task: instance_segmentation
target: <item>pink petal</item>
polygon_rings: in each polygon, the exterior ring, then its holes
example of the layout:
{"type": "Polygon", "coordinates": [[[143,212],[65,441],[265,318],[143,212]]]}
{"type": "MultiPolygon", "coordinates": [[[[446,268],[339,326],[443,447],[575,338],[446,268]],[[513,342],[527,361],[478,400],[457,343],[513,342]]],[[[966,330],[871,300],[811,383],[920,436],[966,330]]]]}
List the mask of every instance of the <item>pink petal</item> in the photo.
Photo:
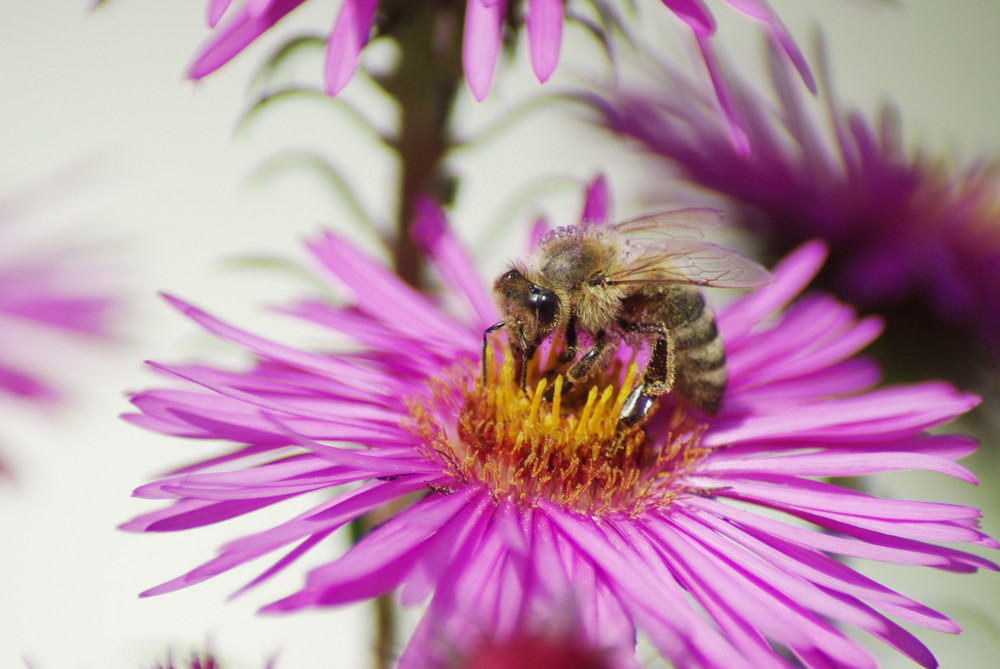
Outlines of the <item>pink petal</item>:
{"type": "Polygon", "coordinates": [[[860,574],[841,562],[830,557],[819,551],[797,545],[753,528],[740,528],[736,525],[711,514],[698,514],[695,519],[782,569],[799,575],[827,589],[865,600],[892,612],[906,620],[929,628],[951,632],[957,631],[954,623],[944,616],[860,574]]]}
{"type": "Polygon", "coordinates": [[[610,195],[605,176],[602,174],[596,178],[588,185],[584,207],[580,219],[581,225],[607,225],[611,223],[612,213],[610,195]]]}
{"type": "Polygon", "coordinates": [[[257,38],[305,0],[274,0],[269,11],[261,16],[254,18],[245,6],[240,8],[225,25],[213,31],[208,40],[197,49],[195,59],[188,69],[188,77],[198,80],[213,72],[229,61],[257,38]]]}
{"type": "Polygon", "coordinates": [[[724,69],[718,61],[714,48],[707,37],[699,36],[697,40],[705,65],[715,90],[733,147],[737,154],[744,156],[748,155],[750,151],[749,139],[739,117],[736,101],[732,98],[731,91],[726,82],[724,69]]]}
{"type": "Polygon", "coordinates": [[[436,202],[428,197],[423,196],[418,199],[416,206],[417,217],[412,224],[411,233],[427,254],[433,261],[434,267],[444,280],[445,285],[455,288],[462,294],[475,312],[477,317],[475,325],[477,329],[484,328],[496,322],[499,317],[491,296],[487,293],[469,254],[465,251],[465,246],[458,240],[447,223],[444,213],[436,202]]]}
{"type": "Polygon", "coordinates": [[[807,87],[813,94],[817,94],[817,84],[804,57],[791,34],[775,12],[763,0],[725,0],[731,5],[743,13],[755,19],[764,23],[768,26],[769,39],[774,43],[786,54],[807,87]]]}
{"type": "Polygon", "coordinates": [[[373,597],[397,587],[421,560],[424,553],[449,523],[475,522],[479,517],[474,511],[483,500],[466,488],[449,495],[433,494],[397,515],[369,534],[338,560],[312,570],[308,576],[306,586],[302,591],[265,607],[262,612],[280,612],[309,606],[338,604],[373,597]]]}
{"type": "Polygon", "coordinates": [[[437,306],[426,297],[401,281],[398,277],[381,264],[373,261],[355,248],[353,244],[331,233],[327,233],[308,244],[309,248],[330,272],[343,282],[354,295],[358,307],[368,314],[424,340],[425,344],[440,344],[443,350],[454,352],[463,348],[471,353],[477,352],[481,333],[476,333],[441,315],[437,306]]]}
{"type": "Polygon", "coordinates": [[[698,36],[707,36],[714,33],[716,27],[714,18],[711,13],[701,0],[662,0],[664,4],[698,36]]]}
{"type": "Polygon", "coordinates": [[[367,43],[372,26],[377,0],[344,0],[328,40],[325,61],[325,72],[326,92],[333,97],[345,87],[356,70],[360,52],[367,43]]]}
{"type": "Polygon", "coordinates": [[[644,526],[658,542],[657,548],[697,599],[706,607],[720,605],[746,621],[752,621],[753,626],[769,637],[776,639],[796,652],[816,650],[834,660],[835,666],[875,668],[874,659],[859,646],[850,642],[833,627],[801,605],[798,597],[808,597],[808,588],[783,577],[778,570],[770,569],[772,578],[786,581],[777,586],[747,571],[743,561],[738,562],[687,534],[672,524],[647,522],[644,526]]]}
{"type": "Polygon", "coordinates": [[[275,343],[224,323],[195,307],[169,295],[163,295],[166,301],[211,333],[245,348],[263,357],[286,363],[293,366],[327,375],[333,378],[350,378],[352,385],[377,393],[385,388],[384,375],[375,373],[343,360],[309,353],[275,343]]]}
{"type": "Polygon", "coordinates": [[[546,217],[540,215],[532,225],[529,237],[529,250],[533,251],[538,248],[542,240],[551,230],[551,226],[546,217]]]}
{"type": "Polygon", "coordinates": [[[684,505],[702,508],[751,531],[763,531],[773,536],[788,540],[800,545],[843,556],[901,564],[923,565],[960,573],[970,573],[980,569],[998,570],[995,564],[978,556],[953,549],[855,528],[817,516],[808,518],[813,523],[836,532],[842,532],[847,537],[783,522],[699,496],[692,496],[684,499],[684,505]]]}
{"type": "Polygon", "coordinates": [[[564,13],[563,0],[527,0],[527,15],[525,19],[529,40],[529,50],[534,71],[539,81],[544,83],[550,77],[558,62],[564,13]]]}
{"type": "Polygon", "coordinates": [[[246,8],[251,17],[258,18],[264,14],[267,11],[274,0],[246,0],[246,8]]]}
{"type": "Polygon", "coordinates": [[[505,0],[496,0],[488,5],[482,0],[468,0],[464,29],[463,46],[463,67],[468,84],[476,100],[480,102],[485,98],[491,87],[501,42],[503,16],[505,7],[505,0]]]}
{"type": "Polygon", "coordinates": [[[827,246],[822,241],[816,240],[803,244],[783,259],[771,272],[779,279],[755,292],[719,313],[719,325],[724,341],[741,338],[767,320],[768,316],[776,313],[798,295],[817,273],[825,260],[827,253],[827,246]]]}
{"type": "Polygon", "coordinates": [[[207,15],[206,19],[208,24],[213,29],[225,13],[231,3],[231,0],[209,0],[209,3],[207,7],[207,15]]]}

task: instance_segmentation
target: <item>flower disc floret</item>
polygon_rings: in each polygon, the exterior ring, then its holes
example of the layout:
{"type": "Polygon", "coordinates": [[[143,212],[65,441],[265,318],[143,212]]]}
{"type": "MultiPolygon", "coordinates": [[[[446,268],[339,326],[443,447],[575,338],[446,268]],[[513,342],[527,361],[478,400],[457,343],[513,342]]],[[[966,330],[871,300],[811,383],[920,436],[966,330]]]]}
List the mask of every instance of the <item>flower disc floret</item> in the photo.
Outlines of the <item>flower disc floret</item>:
{"type": "Polygon", "coordinates": [[[468,366],[454,373],[451,379],[432,384],[434,401],[418,400],[411,403],[412,429],[421,437],[426,455],[443,463],[448,473],[463,485],[477,481],[485,484],[497,500],[510,499],[520,508],[532,507],[543,499],[594,516],[623,511],[634,517],[650,506],[667,506],[679,490],[675,481],[707,452],[699,446],[704,427],[682,405],[676,408],[669,427],[654,443],[647,439],[644,421],[628,427],[618,420],[622,406],[638,377],[636,364],[628,363],[623,375],[621,363],[562,397],[563,376],[554,376],[552,401],[545,401],[548,379],[540,377],[527,394],[519,389],[510,352],[496,365],[492,348],[487,350],[487,379],[474,378],[468,366]]]}

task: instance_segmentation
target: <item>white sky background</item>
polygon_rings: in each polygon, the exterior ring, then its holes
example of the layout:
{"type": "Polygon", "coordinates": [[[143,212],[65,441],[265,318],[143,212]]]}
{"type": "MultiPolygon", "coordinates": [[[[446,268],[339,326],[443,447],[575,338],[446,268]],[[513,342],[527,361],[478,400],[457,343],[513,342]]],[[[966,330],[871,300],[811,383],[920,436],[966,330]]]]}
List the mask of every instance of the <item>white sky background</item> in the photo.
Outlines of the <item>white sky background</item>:
{"type": "MultiPolygon", "coordinates": [[[[140,362],[230,354],[155,298],[160,289],[182,296],[237,324],[290,341],[316,341],[317,332],[301,332],[260,308],[305,291],[301,281],[266,270],[235,270],[221,260],[265,253],[301,260],[300,241],[325,225],[355,231],[343,206],[310,173],[298,172],[266,182],[247,181],[254,167],[284,148],[317,147],[346,170],[364,205],[376,219],[391,215],[393,166],[335,112],[312,104],[271,110],[242,132],[233,134],[253,70],[279,41],[299,28],[328,30],[338,3],[310,1],[278,26],[278,33],[196,87],[181,78],[191,53],[206,33],[202,0],[116,0],[92,15],[83,0],[6,0],[0,4],[0,196],[70,170],[64,201],[50,205],[82,224],[85,236],[110,240],[127,268],[126,342],[90,353],[74,382],[76,405],[47,416],[0,404],[0,451],[17,474],[17,483],[0,485],[0,668],[22,666],[22,656],[36,669],[131,668],[153,665],[169,643],[180,651],[209,642],[230,668],[255,668],[277,653],[279,669],[362,666],[367,659],[367,609],[360,607],[277,618],[255,616],[254,609],[295,589],[305,572],[302,565],[232,603],[225,598],[271,563],[269,559],[175,594],[140,601],[135,594],[200,564],[224,541],[264,527],[266,513],[196,531],[165,535],[134,535],[117,532],[115,525],[155,506],[128,497],[133,488],[163,471],[209,453],[209,446],[145,433],[116,419],[127,407],[122,392],[158,383],[140,362]]],[[[1000,2],[906,0],[904,11],[858,0],[772,0],[809,54],[811,27],[823,23],[840,98],[870,111],[885,98],[901,107],[907,139],[966,156],[999,149],[1000,2]]],[[[464,234],[495,219],[513,193],[539,179],[557,175],[588,179],[602,169],[608,170],[621,213],[637,213],[637,168],[601,152],[608,143],[577,141],[556,109],[458,161],[466,181],[453,219],[464,234]]],[[[1000,588],[995,574],[956,578],[913,570],[910,582],[892,583],[958,619],[968,632],[958,639],[925,631],[919,634],[948,668],[968,661],[967,652],[997,655],[1000,588]]],[[[480,107],[463,91],[461,127],[480,127],[536,88],[522,51],[512,70],[499,72],[492,96],[480,107]]],[[[719,2],[713,2],[725,42],[752,62],[759,50],[759,33],[719,2]]],[[[913,495],[997,509],[996,481],[981,473],[984,486],[909,490],[913,495]]],[[[683,39],[655,0],[639,2],[651,38],[684,58],[683,39]]],[[[567,83],[586,66],[593,43],[569,34],[556,78],[567,83]]],[[[485,278],[520,247],[518,235],[501,235],[502,243],[481,259],[485,278]]],[[[558,221],[569,222],[579,211],[578,197],[565,189],[546,200],[558,221]]],[[[366,101],[366,84],[358,79],[345,91],[350,100],[366,101]]],[[[298,68],[300,77],[316,81],[317,69],[298,68]]],[[[911,666],[885,652],[887,666],[911,666]]],[[[379,123],[392,122],[377,100],[379,123]]],[[[314,548],[312,565],[329,553],[314,548]]],[[[526,224],[530,208],[515,220],[526,224]]]]}

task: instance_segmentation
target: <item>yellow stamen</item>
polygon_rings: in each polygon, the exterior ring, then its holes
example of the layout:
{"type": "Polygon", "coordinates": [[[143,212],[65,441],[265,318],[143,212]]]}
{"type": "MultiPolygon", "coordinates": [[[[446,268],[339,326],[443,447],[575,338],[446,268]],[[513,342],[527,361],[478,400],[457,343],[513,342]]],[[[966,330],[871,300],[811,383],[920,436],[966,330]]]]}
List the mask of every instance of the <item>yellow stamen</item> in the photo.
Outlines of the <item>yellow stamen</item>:
{"type": "MultiPolygon", "coordinates": [[[[649,506],[667,506],[684,487],[677,481],[707,452],[698,445],[705,427],[694,420],[688,410],[678,404],[665,427],[658,427],[655,438],[647,438],[645,420],[629,427],[618,421],[622,406],[640,376],[635,361],[595,373],[592,378],[578,383],[563,397],[564,379],[560,374],[549,380],[541,372],[537,361],[528,362],[529,392],[522,392],[514,370],[513,355],[505,355],[498,366],[493,346],[486,351],[486,382],[474,378],[467,367],[434,382],[429,398],[411,402],[412,430],[422,437],[426,456],[443,463],[448,473],[460,481],[479,480],[486,484],[497,498],[508,498],[521,505],[532,505],[543,498],[594,516],[618,511],[636,515],[649,506]],[[551,405],[544,408],[546,389],[552,387],[551,405]]],[[[558,354],[551,352],[546,357],[554,363],[558,354]]]]}

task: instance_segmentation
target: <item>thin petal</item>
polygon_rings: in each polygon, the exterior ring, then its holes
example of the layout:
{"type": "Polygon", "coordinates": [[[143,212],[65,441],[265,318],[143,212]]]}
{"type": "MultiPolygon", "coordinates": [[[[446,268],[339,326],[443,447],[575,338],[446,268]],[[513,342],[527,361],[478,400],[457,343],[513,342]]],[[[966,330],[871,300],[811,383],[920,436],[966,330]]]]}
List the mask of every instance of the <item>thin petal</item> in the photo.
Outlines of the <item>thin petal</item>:
{"type": "Polygon", "coordinates": [[[807,87],[813,94],[817,94],[817,87],[815,79],[804,57],[795,41],[776,13],[765,3],[760,0],[725,0],[740,11],[768,25],[768,37],[780,50],[786,54],[807,87]]]}
{"type": "Polygon", "coordinates": [[[593,180],[587,187],[585,203],[580,219],[582,225],[607,225],[611,223],[612,210],[609,190],[605,176],[602,174],[593,180]]]}
{"type": "Polygon", "coordinates": [[[489,5],[480,0],[468,0],[465,21],[463,43],[463,67],[468,84],[476,100],[481,102],[489,92],[492,82],[501,43],[502,25],[505,4],[505,0],[497,0],[489,5]]]}
{"type": "Polygon", "coordinates": [[[209,0],[209,3],[207,7],[206,18],[208,24],[211,28],[215,27],[226,11],[231,4],[231,0],[209,0]]]}
{"type": "Polygon", "coordinates": [[[188,77],[198,80],[213,72],[229,61],[281,19],[305,0],[275,0],[266,14],[256,17],[251,16],[246,6],[239,8],[223,26],[213,31],[209,38],[196,51],[195,59],[188,69],[188,77]]]}
{"type": "Polygon", "coordinates": [[[662,0],[665,5],[698,36],[707,36],[713,34],[716,28],[715,20],[711,13],[701,0],[662,0]]]}
{"type": "Polygon", "coordinates": [[[413,223],[411,231],[415,239],[432,259],[436,270],[441,274],[446,285],[456,288],[465,298],[476,314],[477,318],[476,328],[485,328],[498,320],[498,314],[490,295],[486,292],[469,255],[451,230],[439,205],[428,197],[420,197],[416,204],[417,217],[413,223]]]}
{"type": "Polygon", "coordinates": [[[528,32],[530,57],[536,77],[541,82],[547,81],[556,67],[559,56],[564,11],[563,0],[527,0],[527,15],[525,21],[528,32]]]}
{"type": "Polygon", "coordinates": [[[327,93],[332,96],[338,94],[350,80],[356,70],[361,50],[367,43],[378,0],[344,0],[339,11],[327,43],[324,72],[327,93]]]}
{"type": "Polygon", "coordinates": [[[369,534],[338,560],[315,569],[308,574],[306,587],[298,593],[264,607],[263,612],[281,612],[309,606],[326,606],[371,598],[389,591],[398,586],[415,567],[438,534],[452,521],[463,522],[474,521],[478,516],[474,513],[478,500],[469,489],[448,495],[434,494],[415,504],[369,534]]]}

